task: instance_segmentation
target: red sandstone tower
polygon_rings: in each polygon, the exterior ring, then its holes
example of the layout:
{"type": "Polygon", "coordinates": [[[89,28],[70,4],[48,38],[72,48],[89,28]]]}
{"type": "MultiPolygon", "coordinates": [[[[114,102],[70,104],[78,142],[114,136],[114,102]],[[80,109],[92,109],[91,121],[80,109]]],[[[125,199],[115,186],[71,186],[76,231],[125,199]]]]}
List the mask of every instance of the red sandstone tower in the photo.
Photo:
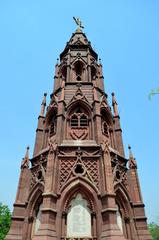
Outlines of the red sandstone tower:
{"type": "Polygon", "coordinates": [[[80,240],[122,240],[126,239],[135,240],[148,240],[152,239],[148,231],[137,171],[137,165],[129,146],[130,155],[128,160],[125,158],[122,138],[122,131],[120,125],[120,118],[118,112],[117,103],[113,92],[112,99],[113,113],[107,101],[107,95],[104,91],[104,83],[102,70],[102,66],[98,59],[97,53],[92,49],[91,45],[86,36],[82,31],[80,25],[67,44],[60,56],[60,62],[56,64],[55,68],[54,87],[50,102],[46,110],[46,93],[41,106],[41,110],[38,120],[33,158],[29,159],[28,147],[25,157],[22,162],[19,183],[12,218],[12,224],[9,232],[6,238],[8,240],[67,240],[71,239],[80,240]]]}

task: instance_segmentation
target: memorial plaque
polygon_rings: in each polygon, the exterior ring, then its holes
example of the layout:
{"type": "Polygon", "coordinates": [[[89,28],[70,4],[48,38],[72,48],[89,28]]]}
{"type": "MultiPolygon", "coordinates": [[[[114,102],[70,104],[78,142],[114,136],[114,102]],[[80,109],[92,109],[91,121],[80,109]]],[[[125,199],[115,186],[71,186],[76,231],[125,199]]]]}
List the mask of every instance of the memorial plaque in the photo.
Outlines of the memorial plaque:
{"type": "Polygon", "coordinates": [[[67,217],[67,236],[72,237],[91,237],[91,215],[89,210],[87,206],[87,202],[86,200],[82,198],[81,194],[78,194],[75,199],[73,199],[71,203],[71,207],[67,217]]]}
{"type": "Polygon", "coordinates": [[[41,204],[38,211],[35,224],[35,234],[37,232],[40,227],[41,221],[41,212],[42,204],[41,204]]]}
{"type": "Polygon", "coordinates": [[[117,218],[117,223],[121,232],[123,233],[122,219],[121,214],[120,215],[118,204],[117,206],[117,210],[116,214],[117,218]]]}

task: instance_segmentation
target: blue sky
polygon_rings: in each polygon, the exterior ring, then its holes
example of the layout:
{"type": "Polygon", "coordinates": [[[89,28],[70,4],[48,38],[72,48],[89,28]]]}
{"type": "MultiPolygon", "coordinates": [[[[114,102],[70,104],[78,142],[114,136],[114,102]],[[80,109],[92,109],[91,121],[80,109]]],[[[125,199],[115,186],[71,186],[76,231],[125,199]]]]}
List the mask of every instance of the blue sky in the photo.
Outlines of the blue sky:
{"type": "Polygon", "coordinates": [[[133,153],[137,160],[141,187],[147,215],[150,221],[159,221],[159,211],[158,204],[159,200],[158,179],[159,155],[158,157],[159,143],[159,95],[154,96],[150,102],[148,99],[148,95],[151,89],[159,86],[159,33],[158,29],[159,23],[159,0],[101,0],[97,1],[93,0],[68,1],[36,0],[18,1],[0,0],[0,80],[1,84],[0,105],[0,111],[1,115],[0,122],[1,129],[0,146],[0,199],[3,203],[8,204],[11,209],[15,199],[16,192],[20,170],[20,166],[21,160],[25,153],[26,145],[30,145],[32,154],[39,111],[42,98],[44,92],[51,93],[53,86],[54,66],[60,53],[76,28],[72,18],[74,16],[80,16],[85,26],[85,32],[102,61],[105,80],[105,89],[109,96],[109,100],[111,104],[111,92],[114,91],[117,96],[126,155],[127,153],[127,145],[131,144],[133,153]]]}

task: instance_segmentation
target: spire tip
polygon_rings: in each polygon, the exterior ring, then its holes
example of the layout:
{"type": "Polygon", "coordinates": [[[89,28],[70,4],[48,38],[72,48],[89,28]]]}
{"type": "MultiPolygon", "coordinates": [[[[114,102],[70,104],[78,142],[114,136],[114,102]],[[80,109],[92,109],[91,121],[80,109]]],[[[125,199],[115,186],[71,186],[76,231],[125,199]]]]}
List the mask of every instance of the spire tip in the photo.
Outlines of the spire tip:
{"type": "Polygon", "coordinates": [[[112,95],[112,103],[114,114],[114,116],[119,116],[118,109],[117,104],[118,106],[116,99],[115,94],[113,91],[111,95],[112,95]]]}
{"type": "Polygon", "coordinates": [[[46,98],[47,94],[45,91],[43,98],[43,102],[42,100],[41,107],[40,116],[44,116],[46,104],[46,98]]]}

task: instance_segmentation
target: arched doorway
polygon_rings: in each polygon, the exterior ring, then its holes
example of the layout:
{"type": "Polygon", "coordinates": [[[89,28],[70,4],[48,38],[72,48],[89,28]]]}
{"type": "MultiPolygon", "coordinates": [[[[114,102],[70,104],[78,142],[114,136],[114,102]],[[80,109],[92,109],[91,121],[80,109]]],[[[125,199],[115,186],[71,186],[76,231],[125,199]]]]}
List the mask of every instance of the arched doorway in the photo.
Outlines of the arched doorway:
{"type": "Polygon", "coordinates": [[[67,215],[67,232],[66,230],[67,237],[91,237],[92,234],[90,233],[92,232],[91,227],[91,213],[89,208],[88,207],[88,202],[83,197],[79,192],[74,199],[73,198],[70,204],[70,208],[67,215]]]}

